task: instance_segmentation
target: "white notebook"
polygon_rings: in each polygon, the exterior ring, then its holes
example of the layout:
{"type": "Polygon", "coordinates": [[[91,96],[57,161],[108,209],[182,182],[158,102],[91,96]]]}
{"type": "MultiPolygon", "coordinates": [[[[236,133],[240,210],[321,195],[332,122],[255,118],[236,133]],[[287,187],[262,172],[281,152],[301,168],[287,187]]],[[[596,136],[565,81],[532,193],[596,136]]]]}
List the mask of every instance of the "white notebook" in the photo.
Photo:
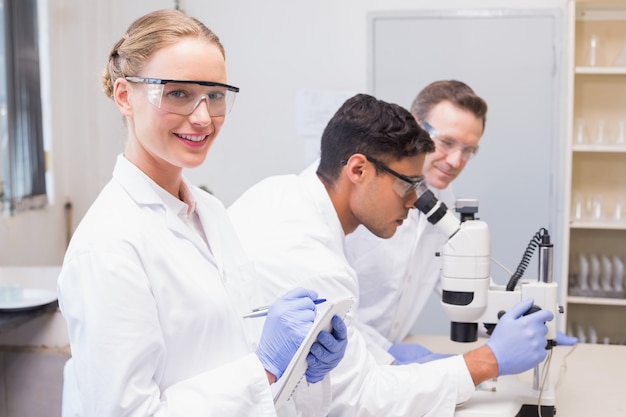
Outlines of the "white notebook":
{"type": "Polygon", "coordinates": [[[277,409],[283,406],[289,399],[300,382],[303,378],[307,369],[307,365],[306,358],[310,351],[311,347],[315,342],[320,331],[324,330],[330,332],[332,328],[331,321],[332,317],[336,315],[344,319],[354,302],[354,298],[350,297],[338,300],[332,302],[328,301],[322,304],[318,305],[316,318],[310,330],[281,377],[277,382],[272,385],[272,389],[274,394],[274,404],[277,409]]]}

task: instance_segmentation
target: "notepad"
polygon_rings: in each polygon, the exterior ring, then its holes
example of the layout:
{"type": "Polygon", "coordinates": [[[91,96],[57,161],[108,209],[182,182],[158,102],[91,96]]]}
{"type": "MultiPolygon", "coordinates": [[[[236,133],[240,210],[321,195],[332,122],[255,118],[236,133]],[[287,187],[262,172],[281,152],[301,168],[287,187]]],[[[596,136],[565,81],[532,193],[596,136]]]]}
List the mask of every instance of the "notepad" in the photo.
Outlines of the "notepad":
{"type": "Polygon", "coordinates": [[[354,298],[350,297],[331,302],[329,301],[318,306],[317,315],[310,330],[302,343],[296,352],[280,379],[271,386],[274,394],[274,404],[277,409],[283,406],[289,399],[304,376],[308,366],[306,360],[308,354],[320,331],[324,330],[329,332],[332,330],[331,319],[336,315],[344,319],[354,302],[354,298]]]}

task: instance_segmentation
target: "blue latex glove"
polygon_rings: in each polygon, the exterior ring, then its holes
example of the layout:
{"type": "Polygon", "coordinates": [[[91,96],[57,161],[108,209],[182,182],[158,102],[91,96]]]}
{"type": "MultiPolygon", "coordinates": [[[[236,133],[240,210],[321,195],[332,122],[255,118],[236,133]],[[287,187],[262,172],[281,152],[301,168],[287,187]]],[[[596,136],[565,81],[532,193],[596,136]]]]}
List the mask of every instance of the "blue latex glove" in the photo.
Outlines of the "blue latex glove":
{"type": "Polygon", "coordinates": [[[446,357],[455,356],[451,354],[446,354],[434,353],[428,349],[418,344],[401,343],[399,344],[394,344],[387,350],[395,358],[394,365],[402,365],[412,363],[424,363],[439,359],[448,358],[446,357]]]}
{"type": "Polygon", "coordinates": [[[548,330],[545,322],[553,319],[553,313],[547,310],[540,310],[531,314],[523,315],[533,306],[533,299],[527,299],[516,304],[505,314],[501,317],[486,345],[491,349],[498,363],[499,375],[517,374],[530,369],[541,362],[546,356],[546,335],[548,330]]]}
{"type": "Polygon", "coordinates": [[[334,316],[331,320],[332,329],[330,333],[322,330],[317,337],[317,341],[311,347],[310,352],[307,356],[307,361],[308,367],[305,375],[308,382],[313,383],[321,381],[327,373],[334,369],[344,356],[347,344],[347,329],[343,320],[338,316],[334,316]]]}
{"type": "Polygon", "coordinates": [[[288,364],[309,331],[316,316],[316,306],[313,301],[318,297],[315,291],[297,288],[287,293],[270,306],[256,353],[265,369],[275,376],[277,380],[281,377],[288,364]]]}
{"type": "Polygon", "coordinates": [[[557,330],[557,334],[555,338],[555,341],[557,345],[566,346],[572,346],[578,343],[578,341],[579,341],[577,337],[569,336],[566,335],[560,331],[557,330]]]}

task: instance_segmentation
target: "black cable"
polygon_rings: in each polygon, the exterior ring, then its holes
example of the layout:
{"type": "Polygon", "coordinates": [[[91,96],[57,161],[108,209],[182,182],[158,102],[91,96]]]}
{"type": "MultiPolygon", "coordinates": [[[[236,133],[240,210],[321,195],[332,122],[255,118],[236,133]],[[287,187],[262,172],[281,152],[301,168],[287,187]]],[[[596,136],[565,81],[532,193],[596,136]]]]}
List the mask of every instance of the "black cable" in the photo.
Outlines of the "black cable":
{"type": "Polygon", "coordinates": [[[506,291],[513,291],[515,288],[519,280],[523,275],[530,262],[532,256],[535,249],[538,247],[542,240],[542,237],[548,233],[547,229],[542,227],[531,239],[515,272],[511,277],[506,287],[506,291]]]}

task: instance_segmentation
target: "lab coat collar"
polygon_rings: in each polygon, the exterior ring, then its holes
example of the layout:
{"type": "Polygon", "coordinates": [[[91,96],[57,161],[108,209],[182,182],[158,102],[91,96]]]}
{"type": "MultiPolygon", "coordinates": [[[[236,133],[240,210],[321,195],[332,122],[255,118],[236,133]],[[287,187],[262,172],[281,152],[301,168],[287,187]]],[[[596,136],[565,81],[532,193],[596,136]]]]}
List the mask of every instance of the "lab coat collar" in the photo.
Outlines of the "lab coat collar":
{"type": "Polygon", "coordinates": [[[117,162],[113,172],[113,178],[120,183],[134,201],[139,205],[156,205],[166,207],[163,199],[164,193],[168,193],[164,189],[157,184],[135,165],[131,162],[121,153],[117,158],[117,162]]]}
{"type": "MultiPolygon", "coordinates": [[[[199,236],[197,232],[185,224],[185,218],[196,209],[196,205],[191,186],[182,178],[192,205],[191,210],[188,205],[177,199],[157,184],[137,167],[120,154],[113,172],[113,178],[118,181],[132,199],[140,206],[158,206],[162,210],[168,228],[173,232],[190,239],[203,255],[213,262],[217,262],[219,269],[219,263],[215,253],[211,254],[211,251],[203,238],[199,236]]],[[[201,218],[203,226],[205,220],[201,218]]],[[[208,235],[206,240],[211,241],[208,235]]]]}
{"type": "Polygon", "coordinates": [[[316,209],[327,223],[329,227],[329,230],[335,230],[343,248],[345,248],[345,234],[339,218],[331,199],[326,188],[314,170],[308,170],[308,169],[300,173],[300,176],[307,185],[304,189],[309,190],[311,197],[310,201],[312,201],[316,205],[316,209]]]}

